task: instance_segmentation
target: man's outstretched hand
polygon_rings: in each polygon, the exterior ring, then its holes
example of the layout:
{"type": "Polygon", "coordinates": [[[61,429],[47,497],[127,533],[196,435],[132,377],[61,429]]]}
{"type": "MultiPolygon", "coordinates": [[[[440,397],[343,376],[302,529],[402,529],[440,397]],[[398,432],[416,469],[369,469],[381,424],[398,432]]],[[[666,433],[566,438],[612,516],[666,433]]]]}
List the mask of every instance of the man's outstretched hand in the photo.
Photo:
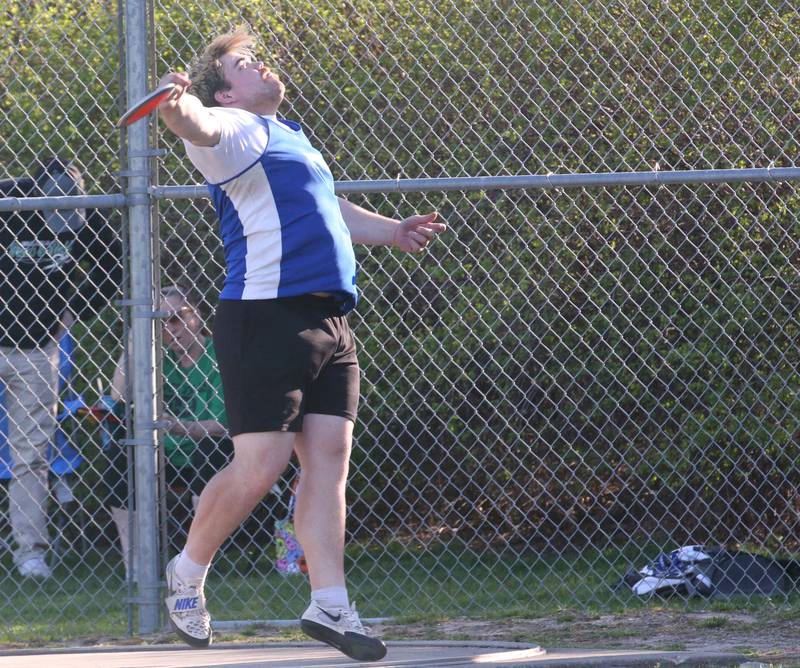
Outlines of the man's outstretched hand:
{"type": "Polygon", "coordinates": [[[418,252],[422,250],[439,234],[445,231],[447,227],[444,223],[436,222],[439,217],[437,212],[423,215],[414,215],[404,219],[397,227],[394,234],[392,246],[405,252],[418,252]]]}

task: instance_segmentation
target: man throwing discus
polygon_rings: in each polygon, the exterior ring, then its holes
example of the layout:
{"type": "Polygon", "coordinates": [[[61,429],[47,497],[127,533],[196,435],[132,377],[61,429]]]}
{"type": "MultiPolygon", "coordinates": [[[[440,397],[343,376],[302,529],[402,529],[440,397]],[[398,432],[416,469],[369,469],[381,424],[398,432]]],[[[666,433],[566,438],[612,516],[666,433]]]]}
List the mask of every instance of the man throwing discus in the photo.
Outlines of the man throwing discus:
{"type": "Polygon", "coordinates": [[[206,574],[217,549],[248,515],[281,475],[294,451],[299,459],[301,474],[295,513],[296,530],[307,559],[312,601],[299,620],[304,632],[357,660],[378,660],[387,653],[383,642],[370,636],[348,598],[344,572],[345,490],[359,391],[359,372],[355,343],[345,315],[356,305],[354,243],[391,246],[406,252],[418,252],[447,227],[433,213],[396,220],[372,213],[335,196],[333,177],[321,154],[310,143],[297,123],[276,117],[286,89],[279,76],[254,57],[255,36],[240,30],[216,37],[199,57],[190,75],[173,71],[163,77],[159,85],[176,84],[172,96],[158,107],[165,125],[184,142],[188,157],[205,178],[218,216],[226,261],[226,276],[215,318],[213,334],[235,457],[210,480],[202,493],[183,551],[167,564],[168,613],[179,635],[192,646],[208,646],[212,633],[203,591],[206,574]]]}

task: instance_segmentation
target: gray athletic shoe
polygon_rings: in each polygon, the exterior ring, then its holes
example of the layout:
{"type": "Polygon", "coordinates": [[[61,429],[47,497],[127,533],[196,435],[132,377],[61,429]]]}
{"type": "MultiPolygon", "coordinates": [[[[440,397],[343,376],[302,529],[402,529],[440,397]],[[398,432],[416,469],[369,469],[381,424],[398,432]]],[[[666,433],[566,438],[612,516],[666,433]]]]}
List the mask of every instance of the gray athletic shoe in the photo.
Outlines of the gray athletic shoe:
{"type": "Polygon", "coordinates": [[[21,576],[25,578],[49,579],[52,575],[52,571],[46,562],[43,556],[34,556],[23,563],[18,567],[18,571],[21,576]]]}
{"type": "Polygon", "coordinates": [[[351,658],[360,661],[376,661],[381,659],[386,655],[387,649],[383,642],[369,635],[370,629],[362,625],[354,605],[347,609],[325,610],[312,602],[300,619],[301,629],[311,637],[332,646],[351,658]]]}
{"type": "Polygon", "coordinates": [[[175,573],[175,565],[178,557],[174,557],[168,564],[166,570],[167,591],[170,595],[164,599],[170,620],[180,638],[193,647],[203,648],[208,647],[212,639],[211,619],[206,609],[203,591],[192,585],[187,584],[180,580],[175,573]]]}

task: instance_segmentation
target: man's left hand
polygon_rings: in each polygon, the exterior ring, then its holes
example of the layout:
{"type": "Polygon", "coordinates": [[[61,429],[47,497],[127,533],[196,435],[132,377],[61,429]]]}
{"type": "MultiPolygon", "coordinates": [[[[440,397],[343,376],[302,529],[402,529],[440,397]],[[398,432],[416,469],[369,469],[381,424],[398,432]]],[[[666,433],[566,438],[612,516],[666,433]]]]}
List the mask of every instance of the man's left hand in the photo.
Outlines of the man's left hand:
{"type": "Polygon", "coordinates": [[[444,223],[436,222],[439,218],[438,213],[434,212],[429,214],[411,216],[401,221],[394,233],[392,245],[396,248],[405,252],[418,252],[422,250],[439,234],[448,229],[444,223]]]}

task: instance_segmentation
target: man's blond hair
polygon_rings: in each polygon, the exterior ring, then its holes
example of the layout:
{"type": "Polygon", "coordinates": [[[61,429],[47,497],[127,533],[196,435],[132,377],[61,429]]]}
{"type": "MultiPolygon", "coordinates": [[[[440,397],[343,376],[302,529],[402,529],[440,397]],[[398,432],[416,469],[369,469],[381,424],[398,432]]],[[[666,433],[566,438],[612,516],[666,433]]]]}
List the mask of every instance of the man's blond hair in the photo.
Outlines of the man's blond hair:
{"type": "Polygon", "coordinates": [[[251,52],[256,43],[256,38],[244,28],[240,28],[216,37],[206,48],[193,65],[189,75],[192,83],[188,91],[200,99],[204,106],[211,107],[219,105],[215,98],[215,92],[230,90],[230,83],[225,79],[220,58],[229,52],[247,50],[251,52]]]}

